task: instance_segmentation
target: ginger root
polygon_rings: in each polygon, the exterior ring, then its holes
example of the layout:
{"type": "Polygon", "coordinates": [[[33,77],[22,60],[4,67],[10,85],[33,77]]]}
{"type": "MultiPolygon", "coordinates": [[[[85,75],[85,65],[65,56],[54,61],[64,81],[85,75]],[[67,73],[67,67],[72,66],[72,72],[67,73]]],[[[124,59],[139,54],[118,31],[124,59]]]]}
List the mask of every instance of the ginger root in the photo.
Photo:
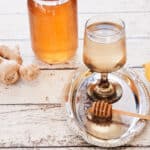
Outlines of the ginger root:
{"type": "Polygon", "coordinates": [[[13,84],[18,81],[19,77],[19,65],[16,61],[12,60],[7,60],[1,57],[0,58],[0,82],[1,82],[7,85],[13,84]]]}
{"type": "Polygon", "coordinates": [[[9,60],[13,60],[17,62],[17,63],[21,65],[22,63],[22,59],[20,55],[19,48],[18,46],[17,46],[13,48],[7,47],[9,46],[1,45],[0,48],[0,56],[4,58],[9,60]]]}
{"type": "Polygon", "coordinates": [[[20,66],[19,72],[21,77],[22,77],[22,79],[29,81],[36,79],[39,74],[40,70],[37,65],[33,64],[29,64],[31,65],[24,66],[20,66]]]}
{"type": "Polygon", "coordinates": [[[20,55],[19,48],[20,47],[10,48],[8,46],[2,45],[0,47],[0,82],[5,84],[8,85],[16,83],[20,77],[25,80],[30,81],[36,79],[39,74],[39,69],[36,65],[32,64],[31,64],[27,66],[23,66],[22,63],[22,59],[20,55]]]}

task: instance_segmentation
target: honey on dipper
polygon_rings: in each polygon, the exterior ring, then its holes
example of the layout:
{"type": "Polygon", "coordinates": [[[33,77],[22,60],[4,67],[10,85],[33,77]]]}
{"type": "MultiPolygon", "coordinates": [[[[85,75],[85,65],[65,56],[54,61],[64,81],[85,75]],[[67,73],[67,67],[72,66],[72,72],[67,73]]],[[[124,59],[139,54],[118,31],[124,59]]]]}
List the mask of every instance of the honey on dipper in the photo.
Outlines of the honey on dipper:
{"type": "Polygon", "coordinates": [[[93,121],[97,123],[104,123],[109,122],[109,124],[112,120],[112,105],[106,102],[102,101],[96,101],[98,102],[93,102],[92,106],[88,109],[87,116],[88,119],[93,121]]]}
{"type": "Polygon", "coordinates": [[[104,139],[111,139],[116,138],[123,134],[127,129],[127,126],[125,126],[120,122],[122,122],[121,119],[120,115],[116,114],[113,114],[113,112],[112,105],[104,101],[98,100],[100,101],[94,102],[93,102],[91,107],[87,110],[87,119],[86,124],[87,132],[92,135],[99,138],[104,139]]]}

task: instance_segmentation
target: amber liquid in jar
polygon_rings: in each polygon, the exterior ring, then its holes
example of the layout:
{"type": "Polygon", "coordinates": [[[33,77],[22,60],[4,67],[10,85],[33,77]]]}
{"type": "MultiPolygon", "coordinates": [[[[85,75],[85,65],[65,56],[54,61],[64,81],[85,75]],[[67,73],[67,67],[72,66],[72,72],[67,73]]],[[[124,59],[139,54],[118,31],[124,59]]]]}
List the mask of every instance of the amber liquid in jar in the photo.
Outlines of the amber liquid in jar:
{"type": "Polygon", "coordinates": [[[41,60],[45,62],[50,64],[61,63],[65,62],[75,55],[76,50],[78,45],[77,22],[77,0],[28,0],[29,19],[30,23],[31,38],[32,44],[32,48],[36,56],[41,60]]]}

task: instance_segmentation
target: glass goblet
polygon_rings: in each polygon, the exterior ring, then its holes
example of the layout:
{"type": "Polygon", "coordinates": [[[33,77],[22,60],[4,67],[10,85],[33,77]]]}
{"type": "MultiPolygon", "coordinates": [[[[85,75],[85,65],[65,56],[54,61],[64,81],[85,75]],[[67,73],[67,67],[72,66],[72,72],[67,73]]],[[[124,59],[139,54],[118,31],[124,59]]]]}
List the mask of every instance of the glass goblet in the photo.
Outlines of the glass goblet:
{"type": "Polygon", "coordinates": [[[83,60],[85,65],[92,71],[90,72],[95,72],[100,73],[100,79],[97,83],[93,84],[89,84],[87,91],[88,94],[91,98],[96,99],[101,99],[105,100],[110,103],[112,103],[118,100],[119,100],[122,95],[122,88],[120,84],[115,82],[109,81],[108,74],[109,73],[116,71],[122,67],[123,67],[126,62],[126,50],[125,25],[123,21],[119,19],[115,19],[103,16],[99,15],[101,16],[96,16],[91,18],[86,22],[84,40],[83,60]]]}

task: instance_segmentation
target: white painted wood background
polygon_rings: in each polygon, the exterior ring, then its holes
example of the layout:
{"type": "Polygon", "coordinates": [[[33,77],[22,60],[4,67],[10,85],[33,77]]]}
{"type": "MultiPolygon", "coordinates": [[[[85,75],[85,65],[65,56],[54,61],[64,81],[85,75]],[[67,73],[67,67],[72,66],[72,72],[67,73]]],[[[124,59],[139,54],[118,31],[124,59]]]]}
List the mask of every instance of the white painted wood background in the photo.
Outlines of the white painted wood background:
{"type": "MultiPolygon", "coordinates": [[[[21,81],[12,86],[5,86],[0,83],[0,148],[18,148],[32,149],[36,147],[38,149],[42,148],[53,149],[53,150],[61,148],[63,150],[84,150],[88,149],[93,150],[101,149],[87,143],[70,131],[66,123],[65,111],[63,105],[65,100],[66,90],[65,90],[73,74],[82,64],[82,48],[84,24],[87,18],[94,15],[100,14],[119,17],[125,21],[127,29],[127,48],[128,58],[127,65],[137,68],[138,73],[143,74],[143,69],[138,67],[150,60],[150,0],[95,0],[78,0],[79,16],[79,48],[77,54],[72,60],[65,64],[57,65],[47,65],[42,63],[35,58],[30,46],[28,23],[26,4],[26,0],[0,0],[0,44],[14,45],[19,44],[21,48],[21,53],[24,59],[24,63],[35,62],[42,68],[41,74],[37,80],[30,83],[28,83],[21,81]]],[[[130,150],[143,150],[150,149],[150,122],[140,136],[136,137],[134,141],[125,146],[117,149],[130,150]]],[[[147,84],[149,86],[148,81],[147,84]]]]}

